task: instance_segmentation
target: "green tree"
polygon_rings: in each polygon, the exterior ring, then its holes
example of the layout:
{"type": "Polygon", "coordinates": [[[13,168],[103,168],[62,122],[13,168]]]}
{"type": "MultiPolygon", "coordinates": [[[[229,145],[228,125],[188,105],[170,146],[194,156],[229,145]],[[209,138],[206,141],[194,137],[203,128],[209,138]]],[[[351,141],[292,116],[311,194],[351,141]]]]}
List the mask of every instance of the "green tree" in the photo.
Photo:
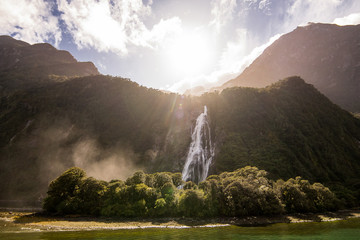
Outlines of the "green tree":
{"type": "Polygon", "coordinates": [[[134,173],[132,177],[129,177],[126,181],[126,185],[133,185],[145,183],[146,178],[146,174],[142,171],[138,171],[134,173]]]}
{"type": "Polygon", "coordinates": [[[187,217],[202,217],[205,215],[204,211],[205,203],[205,199],[204,194],[202,190],[197,190],[189,189],[184,191],[180,198],[179,209],[181,213],[182,214],[187,217]]]}
{"type": "Polygon", "coordinates": [[[172,176],[171,174],[173,185],[176,187],[180,187],[184,183],[182,179],[182,174],[180,173],[172,173],[172,176]]]}
{"type": "Polygon", "coordinates": [[[335,195],[326,187],[319,183],[312,184],[307,180],[302,179],[301,177],[291,178],[287,181],[279,180],[275,182],[267,178],[267,172],[254,167],[247,166],[232,172],[224,172],[219,175],[212,175],[198,185],[190,181],[185,183],[182,189],[175,188],[174,181],[178,184],[182,183],[178,174],[162,172],[153,174],[146,174],[140,171],[127,179],[126,184],[120,180],[113,180],[109,182],[97,180],[91,177],[87,178],[85,172],[78,168],[71,168],[49,184],[48,195],[44,202],[44,210],[61,214],[74,213],[80,214],[125,217],[149,217],[172,216],[201,217],[267,215],[280,214],[286,211],[290,213],[297,212],[317,212],[337,209],[339,202],[335,195]]]}
{"type": "Polygon", "coordinates": [[[82,181],[81,185],[80,185],[76,195],[76,199],[78,202],[78,209],[79,213],[85,214],[96,215],[100,215],[100,212],[104,204],[105,197],[108,190],[108,183],[104,181],[97,180],[91,177],[82,181]]]}
{"type": "Polygon", "coordinates": [[[159,188],[161,188],[164,184],[169,183],[173,184],[172,180],[171,173],[161,172],[157,173],[155,173],[154,176],[154,187],[159,188]]]}
{"type": "Polygon", "coordinates": [[[156,200],[154,209],[156,213],[156,216],[164,216],[167,212],[168,208],[167,210],[167,204],[164,198],[160,198],[156,200]]]}
{"type": "Polygon", "coordinates": [[[46,211],[53,212],[61,214],[68,213],[72,213],[76,212],[75,198],[84,178],[86,177],[85,171],[77,167],[72,167],[66,171],[61,175],[50,183],[46,198],[44,199],[44,203],[43,207],[46,211]]]}

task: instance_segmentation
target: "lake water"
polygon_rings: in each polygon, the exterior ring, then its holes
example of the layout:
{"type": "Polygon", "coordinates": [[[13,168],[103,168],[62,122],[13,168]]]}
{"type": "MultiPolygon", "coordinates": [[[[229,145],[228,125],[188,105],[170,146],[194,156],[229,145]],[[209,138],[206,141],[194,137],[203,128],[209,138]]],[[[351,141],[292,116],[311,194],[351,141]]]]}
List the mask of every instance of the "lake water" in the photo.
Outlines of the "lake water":
{"type": "Polygon", "coordinates": [[[40,232],[29,231],[29,229],[16,227],[17,226],[8,223],[5,227],[5,222],[0,222],[0,239],[13,240],[53,240],[57,239],[64,240],[72,239],[83,240],[103,240],[126,239],[134,240],[141,239],[187,240],[195,239],[193,240],[233,239],[250,240],[255,239],[259,240],[286,239],[294,240],[295,239],[329,240],[333,239],[339,240],[343,239],[350,240],[360,240],[360,218],[330,222],[312,223],[274,224],[266,226],[252,227],[242,227],[232,226],[228,227],[208,228],[167,229],[145,229],[123,230],[80,231],[40,232]]]}

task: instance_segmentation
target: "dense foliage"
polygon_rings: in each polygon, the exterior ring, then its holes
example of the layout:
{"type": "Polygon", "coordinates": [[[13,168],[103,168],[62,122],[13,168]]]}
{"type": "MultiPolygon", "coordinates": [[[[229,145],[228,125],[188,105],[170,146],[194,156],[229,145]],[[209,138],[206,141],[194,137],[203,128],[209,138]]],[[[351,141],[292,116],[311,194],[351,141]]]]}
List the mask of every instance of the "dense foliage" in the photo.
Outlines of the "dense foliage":
{"type": "Polygon", "coordinates": [[[49,181],[74,164],[74,159],[81,144],[88,139],[95,141],[98,147],[94,151],[106,153],[92,160],[100,163],[109,156],[105,154],[123,150],[132,153],[121,157],[131,164],[139,166],[148,172],[167,171],[182,171],[190,141],[191,129],[204,104],[208,106],[211,125],[211,135],[216,146],[216,155],[209,174],[216,174],[226,171],[231,171],[248,165],[256,166],[269,172],[269,179],[285,179],[299,175],[313,182],[321,182],[330,187],[347,206],[356,206],[360,197],[360,182],[358,174],[360,170],[360,150],[359,146],[360,134],[360,121],[347,112],[334,105],[314,88],[297,77],[287,79],[265,89],[238,88],[227,89],[221,93],[206,94],[200,98],[184,97],[143,87],[126,79],[99,75],[66,80],[25,91],[21,91],[0,99],[0,128],[7,130],[0,133],[0,165],[3,170],[0,175],[0,179],[9,183],[0,187],[3,196],[19,196],[23,198],[36,198],[45,191],[49,181]]]}
{"type": "Polygon", "coordinates": [[[217,153],[214,165],[213,172],[217,173],[225,171],[229,171],[249,165],[256,166],[269,172],[272,179],[285,179],[299,175],[307,179],[324,183],[333,189],[340,198],[345,200],[348,206],[358,205],[360,197],[360,181],[359,177],[360,167],[360,121],[331,102],[311,85],[306,83],[299,77],[292,77],[280,81],[264,89],[244,88],[234,88],[226,89],[220,94],[207,94],[202,97],[208,106],[212,125],[213,133],[217,143],[217,153]]]}
{"type": "Polygon", "coordinates": [[[49,212],[60,214],[77,214],[125,217],[154,217],[175,216],[198,217],[213,217],[224,216],[233,217],[255,215],[270,215],[297,212],[318,212],[336,209],[339,201],[331,191],[319,183],[310,184],[309,181],[296,177],[295,179],[272,181],[267,178],[267,172],[254,167],[247,166],[232,172],[225,172],[218,175],[212,175],[198,185],[191,182],[182,182],[180,173],[161,172],[149,174],[139,171],[125,181],[115,180],[108,182],[97,180],[91,177],[87,177],[82,169],[75,167],[69,169],[51,183],[49,187],[48,194],[44,201],[44,209],[49,212]]]}
{"type": "Polygon", "coordinates": [[[0,175],[0,179],[7,180],[9,184],[0,186],[0,191],[6,196],[17,196],[24,198],[36,196],[38,199],[40,193],[45,193],[48,182],[68,168],[74,165],[74,152],[80,144],[89,140],[94,141],[98,149],[93,151],[106,154],[92,160],[101,162],[109,154],[117,155],[116,160],[125,158],[129,165],[139,165],[153,171],[160,170],[174,170],[174,165],[179,172],[190,141],[190,133],[191,123],[187,100],[175,94],[167,94],[157,90],[145,88],[127,79],[122,78],[99,75],[72,79],[22,91],[16,93],[0,99],[0,129],[7,129],[0,132],[0,165],[3,170],[0,175]],[[48,165],[55,165],[60,167],[55,168],[48,165]],[[37,176],[35,182],[32,176],[37,176]]]}

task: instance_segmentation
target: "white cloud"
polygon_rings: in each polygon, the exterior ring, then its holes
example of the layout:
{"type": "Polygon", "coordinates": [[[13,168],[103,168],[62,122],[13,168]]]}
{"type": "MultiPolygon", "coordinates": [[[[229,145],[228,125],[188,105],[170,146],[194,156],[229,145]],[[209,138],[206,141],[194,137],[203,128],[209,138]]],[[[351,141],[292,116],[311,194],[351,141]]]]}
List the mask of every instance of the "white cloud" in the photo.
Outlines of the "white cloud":
{"type": "Polygon", "coordinates": [[[260,9],[267,13],[268,14],[270,14],[270,9],[271,1],[267,0],[261,0],[259,3],[259,9],[260,9]]]}
{"type": "Polygon", "coordinates": [[[144,34],[144,39],[148,42],[154,47],[156,47],[160,44],[162,44],[167,40],[180,36],[183,32],[181,19],[177,17],[173,17],[173,18],[165,20],[161,19],[160,22],[153,26],[153,27],[150,31],[146,31],[142,34],[144,34]]]}
{"type": "Polygon", "coordinates": [[[0,0],[0,34],[11,35],[18,39],[31,43],[50,41],[57,46],[61,39],[61,31],[58,25],[58,19],[51,14],[51,6],[48,2],[41,0],[0,0]]]}
{"type": "Polygon", "coordinates": [[[239,62],[243,62],[243,57],[247,55],[249,44],[249,40],[248,32],[247,30],[242,28],[243,29],[238,29],[234,32],[236,32],[236,40],[227,42],[226,47],[222,53],[220,59],[219,64],[222,70],[223,69],[227,69],[227,71],[233,71],[237,72],[240,66],[239,67],[239,62]]]}
{"type": "Polygon", "coordinates": [[[305,25],[309,22],[317,22],[328,23],[333,21],[335,17],[340,15],[344,15],[344,11],[348,10],[350,8],[340,8],[344,6],[345,2],[341,0],[315,0],[317,1],[309,0],[295,0],[293,4],[286,10],[288,15],[283,24],[283,31],[285,32],[290,31],[294,28],[299,25],[305,25]]]}
{"type": "Polygon", "coordinates": [[[214,25],[217,31],[219,32],[221,28],[233,19],[233,14],[236,8],[237,4],[236,5],[236,0],[213,0],[211,3],[212,7],[211,12],[213,19],[210,24],[210,25],[214,25]]]}
{"type": "MultiPolygon", "coordinates": [[[[238,0],[237,3],[236,14],[233,14],[235,19],[227,25],[234,25],[239,27],[248,28],[257,35],[266,39],[270,36],[280,33],[288,32],[300,25],[305,25],[309,22],[333,23],[335,18],[341,18],[352,13],[356,13],[360,11],[360,1],[356,0],[290,0],[238,0]]],[[[351,19],[346,19],[347,21],[351,21],[351,19]]],[[[351,16],[354,18],[357,16],[351,16]]]]}
{"type": "Polygon", "coordinates": [[[182,80],[174,84],[166,90],[183,93],[188,89],[199,86],[203,86],[205,90],[209,90],[213,87],[218,86],[233,78],[237,76],[247,67],[259,56],[261,55],[264,50],[279,38],[283,34],[278,34],[270,38],[268,42],[260,46],[254,48],[250,53],[251,54],[244,55],[246,52],[246,43],[252,40],[248,37],[245,29],[237,29],[238,39],[234,42],[228,42],[226,48],[223,52],[220,59],[219,64],[219,68],[211,73],[207,75],[203,75],[191,77],[182,80]]]}
{"type": "Polygon", "coordinates": [[[278,34],[270,38],[268,42],[252,49],[250,53],[247,53],[247,46],[249,46],[249,42],[253,41],[251,37],[247,35],[246,29],[238,29],[238,36],[237,41],[233,42],[228,42],[226,48],[223,52],[220,61],[220,67],[222,72],[227,75],[238,75],[247,67],[259,56],[261,55],[263,51],[281,36],[283,34],[278,34]]]}
{"type": "Polygon", "coordinates": [[[360,13],[354,13],[347,16],[340,18],[336,18],[333,23],[339,25],[355,25],[360,24],[360,13]]]}
{"type": "Polygon", "coordinates": [[[163,40],[169,34],[173,34],[177,29],[181,28],[181,21],[176,17],[166,20],[161,19],[159,23],[155,25],[150,31],[142,20],[151,14],[151,1],[146,5],[140,0],[122,0],[118,1],[100,0],[79,0],[69,2],[65,0],[58,0],[58,9],[64,13],[60,16],[64,21],[73,37],[75,42],[79,48],[85,47],[90,48],[94,48],[100,51],[113,51],[120,55],[127,55],[130,47],[155,47],[158,42],[163,40]]]}
{"type": "Polygon", "coordinates": [[[98,60],[96,65],[99,67],[100,67],[101,70],[106,70],[107,68],[108,67],[104,64],[103,64],[101,60],[98,60]]]}
{"type": "Polygon", "coordinates": [[[308,22],[317,22],[332,23],[336,17],[335,23],[340,24],[353,24],[360,23],[360,14],[353,14],[349,15],[349,11],[359,11],[360,6],[360,2],[355,0],[350,0],[346,1],[340,0],[294,0],[290,1],[284,0],[275,1],[265,0],[240,0],[236,2],[223,0],[212,1],[212,13],[213,19],[210,25],[215,25],[217,29],[229,27],[233,28],[238,27],[237,31],[231,31],[237,33],[230,36],[234,39],[225,42],[225,47],[219,56],[218,68],[209,74],[187,78],[171,86],[168,90],[183,92],[187,88],[201,85],[209,87],[220,84],[237,76],[248,66],[271,44],[284,33],[291,31],[298,26],[306,24],[308,22]],[[261,39],[268,39],[269,35],[273,37],[262,45],[254,48],[254,43],[261,41],[261,39]],[[348,16],[341,18],[336,18],[340,16],[348,16]]]}

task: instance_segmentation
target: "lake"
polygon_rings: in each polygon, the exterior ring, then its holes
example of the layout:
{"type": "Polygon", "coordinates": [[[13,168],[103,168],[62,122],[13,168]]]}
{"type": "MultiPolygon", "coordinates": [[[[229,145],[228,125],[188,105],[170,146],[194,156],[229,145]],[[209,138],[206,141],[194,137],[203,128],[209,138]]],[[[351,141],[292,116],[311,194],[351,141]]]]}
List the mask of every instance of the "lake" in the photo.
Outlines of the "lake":
{"type": "Polygon", "coordinates": [[[107,230],[85,231],[57,231],[53,232],[45,231],[41,231],[37,232],[26,228],[21,228],[8,222],[0,221],[0,239],[13,240],[53,240],[57,239],[64,240],[72,239],[85,240],[102,240],[125,239],[135,240],[140,239],[154,239],[175,240],[179,239],[184,240],[192,239],[196,240],[229,239],[237,239],[248,240],[255,239],[260,240],[265,239],[269,240],[276,239],[308,239],[317,240],[328,239],[326,240],[337,239],[356,240],[360,239],[360,218],[344,220],[331,222],[297,223],[285,224],[287,223],[273,224],[267,226],[247,227],[229,226],[231,227],[203,228],[169,229],[144,229],[122,230],[107,230]]]}

